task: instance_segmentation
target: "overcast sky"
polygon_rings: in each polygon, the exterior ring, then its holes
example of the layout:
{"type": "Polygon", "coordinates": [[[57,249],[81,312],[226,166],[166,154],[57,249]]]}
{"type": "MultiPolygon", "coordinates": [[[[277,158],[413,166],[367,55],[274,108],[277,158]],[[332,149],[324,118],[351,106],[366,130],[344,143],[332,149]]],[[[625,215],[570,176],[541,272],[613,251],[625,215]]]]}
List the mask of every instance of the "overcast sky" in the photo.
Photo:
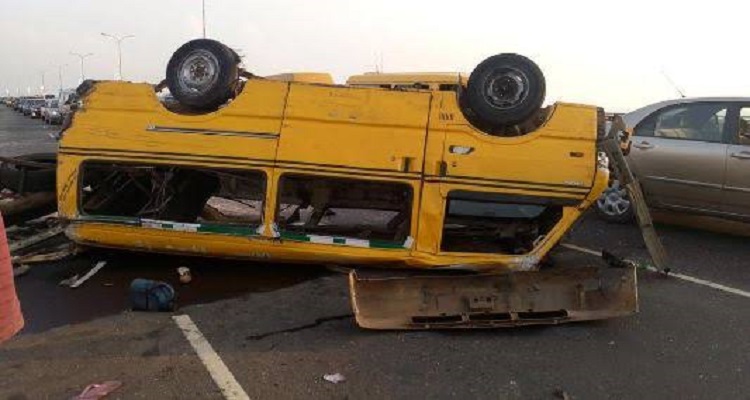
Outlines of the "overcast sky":
{"type": "MultiPolygon", "coordinates": [[[[664,70],[688,96],[750,95],[750,49],[740,46],[750,25],[750,1],[725,1],[698,2],[649,0],[567,1],[317,0],[206,0],[208,37],[220,40],[240,51],[249,70],[260,75],[292,71],[329,71],[339,83],[350,75],[374,69],[381,58],[384,71],[470,71],[482,58],[502,52],[517,52],[528,56],[540,64],[548,80],[548,101],[560,100],[601,105],[611,110],[624,111],[678,95],[663,74],[664,70]]],[[[77,84],[80,63],[68,52],[95,53],[86,60],[86,76],[98,79],[113,79],[116,67],[116,44],[99,33],[134,34],[135,38],[123,41],[123,74],[126,80],[157,82],[163,78],[165,66],[172,52],[187,40],[201,36],[201,0],[0,0],[0,91],[39,90],[44,70],[48,89],[58,89],[58,65],[64,64],[64,86],[77,84]]]]}

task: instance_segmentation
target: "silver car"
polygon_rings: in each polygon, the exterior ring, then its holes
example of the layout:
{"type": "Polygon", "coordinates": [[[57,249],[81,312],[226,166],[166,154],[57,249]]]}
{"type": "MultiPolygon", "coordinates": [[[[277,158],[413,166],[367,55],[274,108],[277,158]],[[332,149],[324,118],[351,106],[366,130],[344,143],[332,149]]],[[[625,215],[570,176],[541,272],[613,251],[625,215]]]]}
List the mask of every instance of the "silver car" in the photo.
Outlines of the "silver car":
{"type": "MultiPolygon", "coordinates": [[[[632,135],[632,147],[627,159],[631,168],[641,184],[650,207],[668,209],[675,211],[750,221],[750,98],[693,98],[666,101],[639,109],[623,116],[627,129],[632,135]]],[[[617,181],[613,181],[608,189],[597,202],[597,211],[604,218],[611,221],[622,222],[632,219],[633,209],[625,191],[617,181]]]]}
{"type": "Polygon", "coordinates": [[[44,122],[50,124],[56,124],[62,122],[59,108],[59,104],[58,100],[54,99],[46,100],[45,105],[41,109],[41,117],[44,122]]]}

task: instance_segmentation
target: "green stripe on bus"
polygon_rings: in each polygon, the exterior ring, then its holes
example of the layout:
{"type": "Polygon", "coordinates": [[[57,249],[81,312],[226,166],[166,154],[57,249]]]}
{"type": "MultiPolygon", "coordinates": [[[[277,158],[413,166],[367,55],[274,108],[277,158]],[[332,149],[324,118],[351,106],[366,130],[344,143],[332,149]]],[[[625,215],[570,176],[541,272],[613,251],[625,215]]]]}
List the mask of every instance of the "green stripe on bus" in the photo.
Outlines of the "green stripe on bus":
{"type": "Polygon", "coordinates": [[[213,233],[230,235],[237,236],[258,236],[257,227],[238,226],[232,225],[208,224],[201,224],[198,228],[198,232],[203,233],[213,233]]]}

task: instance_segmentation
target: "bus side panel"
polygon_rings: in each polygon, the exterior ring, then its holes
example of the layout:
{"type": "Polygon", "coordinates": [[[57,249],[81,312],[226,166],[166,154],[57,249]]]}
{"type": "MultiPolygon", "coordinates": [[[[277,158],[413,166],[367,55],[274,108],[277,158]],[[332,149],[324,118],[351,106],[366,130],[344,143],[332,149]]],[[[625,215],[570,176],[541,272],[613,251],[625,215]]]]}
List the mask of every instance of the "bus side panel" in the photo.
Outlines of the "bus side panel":
{"type": "Polygon", "coordinates": [[[422,92],[406,92],[327,86],[304,85],[292,83],[286,109],[277,159],[280,165],[305,165],[312,168],[325,168],[336,170],[367,171],[384,174],[407,174],[416,175],[421,172],[428,114],[431,94],[422,92]]]}
{"type": "Polygon", "coordinates": [[[203,158],[273,162],[276,152],[282,117],[289,84],[282,82],[250,80],[240,95],[228,105],[215,112],[197,115],[175,113],[164,108],[155,95],[151,85],[120,82],[102,82],[95,85],[92,90],[83,100],[83,108],[75,114],[71,127],[66,130],[61,141],[61,148],[79,152],[130,154],[150,154],[188,158],[203,158]]]}

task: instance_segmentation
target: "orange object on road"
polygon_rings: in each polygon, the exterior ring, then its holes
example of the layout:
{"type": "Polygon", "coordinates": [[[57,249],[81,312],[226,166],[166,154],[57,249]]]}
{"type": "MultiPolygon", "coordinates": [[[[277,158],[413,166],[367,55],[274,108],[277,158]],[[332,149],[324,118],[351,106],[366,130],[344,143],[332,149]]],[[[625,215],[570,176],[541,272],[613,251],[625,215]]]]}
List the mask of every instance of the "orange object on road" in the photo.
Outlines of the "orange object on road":
{"type": "Polygon", "coordinates": [[[24,325],[24,321],[15,288],[12,265],[4,223],[0,214],[0,342],[6,341],[22,329],[24,325]]]}

